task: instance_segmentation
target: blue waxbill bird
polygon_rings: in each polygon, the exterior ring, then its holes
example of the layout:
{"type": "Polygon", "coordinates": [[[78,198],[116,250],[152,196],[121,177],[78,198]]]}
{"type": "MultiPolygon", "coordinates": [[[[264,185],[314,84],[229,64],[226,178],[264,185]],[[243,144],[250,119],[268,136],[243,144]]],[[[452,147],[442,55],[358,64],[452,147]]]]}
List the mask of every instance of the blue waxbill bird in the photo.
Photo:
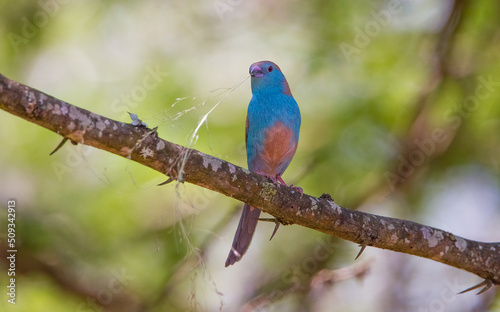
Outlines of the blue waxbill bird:
{"type": "MultiPolygon", "coordinates": [[[[263,175],[271,179],[273,183],[286,185],[281,176],[289,165],[297,149],[301,119],[299,107],[292,95],[285,77],[280,69],[275,63],[268,61],[259,61],[250,66],[252,97],[248,107],[245,132],[247,160],[249,170],[263,175]]],[[[243,210],[230,252],[225,264],[226,267],[240,260],[247,250],[249,246],[259,218],[260,210],[245,203],[243,210]]],[[[301,193],[301,189],[297,188],[301,193]]]]}

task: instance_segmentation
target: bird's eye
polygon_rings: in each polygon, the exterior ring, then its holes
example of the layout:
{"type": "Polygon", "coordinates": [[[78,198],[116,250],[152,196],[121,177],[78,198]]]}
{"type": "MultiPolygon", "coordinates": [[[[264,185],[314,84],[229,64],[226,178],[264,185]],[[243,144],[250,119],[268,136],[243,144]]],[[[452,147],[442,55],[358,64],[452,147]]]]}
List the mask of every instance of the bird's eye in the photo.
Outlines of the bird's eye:
{"type": "Polygon", "coordinates": [[[268,68],[268,72],[272,72],[273,70],[273,66],[269,66],[268,68]]]}

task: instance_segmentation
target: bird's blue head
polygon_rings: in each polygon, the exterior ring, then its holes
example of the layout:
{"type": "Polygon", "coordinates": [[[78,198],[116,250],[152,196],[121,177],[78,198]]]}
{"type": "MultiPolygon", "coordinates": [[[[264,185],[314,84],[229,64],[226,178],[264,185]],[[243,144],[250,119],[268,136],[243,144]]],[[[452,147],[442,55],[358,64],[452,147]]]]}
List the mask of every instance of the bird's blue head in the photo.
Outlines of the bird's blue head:
{"type": "Polygon", "coordinates": [[[251,76],[251,87],[253,93],[258,92],[266,92],[271,93],[276,92],[280,92],[287,95],[291,95],[290,89],[285,77],[278,66],[274,63],[270,61],[262,61],[254,63],[250,66],[249,72],[251,76]]]}

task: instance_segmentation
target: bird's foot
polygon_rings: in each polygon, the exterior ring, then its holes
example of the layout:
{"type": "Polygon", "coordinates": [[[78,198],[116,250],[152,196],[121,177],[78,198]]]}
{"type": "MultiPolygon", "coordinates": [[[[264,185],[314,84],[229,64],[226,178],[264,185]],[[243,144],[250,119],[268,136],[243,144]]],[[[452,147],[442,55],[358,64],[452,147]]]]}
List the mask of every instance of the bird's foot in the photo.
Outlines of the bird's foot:
{"type": "MultiPolygon", "coordinates": [[[[293,186],[293,184],[289,185],[289,187],[293,189],[295,191],[301,194],[300,195],[301,199],[303,196],[303,189],[300,187],[293,186]]],[[[281,184],[287,186],[287,185],[280,176],[275,177],[278,179],[281,184]]]]}
{"type": "Polygon", "coordinates": [[[262,175],[271,180],[273,184],[279,187],[281,185],[286,185],[281,178],[281,177],[273,175],[268,174],[261,171],[257,171],[258,174],[262,175]],[[281,182],[283,183],[280,184],[280,182],[281,182]]]}
{"type": "Polygon", "coordinates": [[[300,193],[300,197],[302,198],[303,194],[303,189],[300,187],[293,186],[293,184],[289,186],[287,185],[281,177],[281,175],[270,175],[266,173],[259,171],[257,171],[257,173],[266,177],[272,181],[274,185],[275,185],[278,187],[282,185],[292,188],[295,191],[299,193],[300,193]]]}

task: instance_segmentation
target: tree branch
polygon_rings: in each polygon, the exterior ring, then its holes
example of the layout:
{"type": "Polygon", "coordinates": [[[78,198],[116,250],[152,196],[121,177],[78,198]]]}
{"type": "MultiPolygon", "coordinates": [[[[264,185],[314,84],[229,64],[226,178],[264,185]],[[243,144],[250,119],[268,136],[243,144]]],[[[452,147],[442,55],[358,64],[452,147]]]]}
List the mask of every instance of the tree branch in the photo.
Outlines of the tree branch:
{"type": "Polygon", "coordinates": [[[375,215],[363,212],[350,210],[340,206],[327,194],[317,198],[306,194],[302,196],[290,188],[283,186],[277,187],[266,178],[218,158],[158,138],[155,131],[144,127],[138,127],[112,120],[64,102],[37,90],[10,80],[0,74],[0,108],[15,115],[53,131],[74,142],[89,145],[135,161],[170,177],[201,186],[257,207],[275,217],[283,224],[296,224],[363,245],[386,249],[423,257],[447,264],[473,273],[500,286],[500,243],[488,243],[469,240],[439,229],[409,221],[375,215]]]}

